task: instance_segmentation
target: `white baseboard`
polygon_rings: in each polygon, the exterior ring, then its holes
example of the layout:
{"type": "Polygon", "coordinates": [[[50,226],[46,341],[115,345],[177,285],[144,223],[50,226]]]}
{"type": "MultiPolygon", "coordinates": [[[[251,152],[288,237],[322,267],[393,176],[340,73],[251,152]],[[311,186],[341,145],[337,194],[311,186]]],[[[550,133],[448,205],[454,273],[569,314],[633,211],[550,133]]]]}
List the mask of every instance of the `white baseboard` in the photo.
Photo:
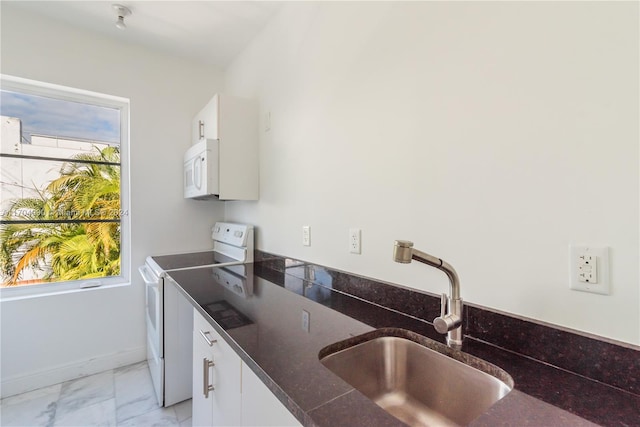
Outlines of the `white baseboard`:
{"type": "Polygon", "coordinates": [[[78,378],[146,360],[146,346],[140,347],[103,355],[89,359],[77,361],[29,373],[25,375],[21,375],[8,378],[2,378],[0,384],[0,397],[3,398],[56,384],[78,378]]]}

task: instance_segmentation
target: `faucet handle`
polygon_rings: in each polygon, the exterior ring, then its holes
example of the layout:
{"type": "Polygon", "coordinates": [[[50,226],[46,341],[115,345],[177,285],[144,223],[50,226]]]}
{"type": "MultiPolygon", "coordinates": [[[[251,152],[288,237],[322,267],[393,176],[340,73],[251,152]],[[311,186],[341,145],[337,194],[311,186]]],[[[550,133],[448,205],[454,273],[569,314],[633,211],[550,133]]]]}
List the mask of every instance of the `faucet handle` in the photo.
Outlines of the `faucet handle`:
{"type": "Polygon", "coordinates": [[[441,296],[441,306],[440,317],[444,317],[446,315],[447,307],[447,302],[448,298],[446,293],[443,293],[441,296]]]}
{"type": "MultiPolygon", "coordinates": [[[[449,299],[446,293],[443,293],[441,297],[441,312],[440,316],[434,319],[433,324],[437,332],[444,334],[456,328],[462,324],[462,320],[460,316],[456,314],[452,313],[447,314],[447,310],[449,303],[449,299]]],[[[459,302],[461,305],[461,299],[453,302],[459,302]]],[[[461,312],[461,309],[457,311],[461,312]]]]}
{"type": "Polygon", "coordinates": [[[442,334],[445,334],[450,331],[456,328],[462,324],[462,319],[454,314],[447,314],[447,315],[435,318],[433,322],[434,327],[436,331],[442,334]]]}

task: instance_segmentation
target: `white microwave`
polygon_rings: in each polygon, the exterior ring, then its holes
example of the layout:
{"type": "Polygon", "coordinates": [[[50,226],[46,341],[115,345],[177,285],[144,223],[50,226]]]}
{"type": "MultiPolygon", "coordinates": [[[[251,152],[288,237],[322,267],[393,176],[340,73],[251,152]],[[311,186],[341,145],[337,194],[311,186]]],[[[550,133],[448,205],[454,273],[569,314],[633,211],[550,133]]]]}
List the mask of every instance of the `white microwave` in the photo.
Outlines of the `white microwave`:
{"type": "Polygon", "coordinates": [[[198,142],[190,147],[184,156],[184,197],[195,199],[208,199],[217,197],[219,194],[219,175],[218,171],[219,159],[219,140],[215,139],[206,139],[198,142]]]}

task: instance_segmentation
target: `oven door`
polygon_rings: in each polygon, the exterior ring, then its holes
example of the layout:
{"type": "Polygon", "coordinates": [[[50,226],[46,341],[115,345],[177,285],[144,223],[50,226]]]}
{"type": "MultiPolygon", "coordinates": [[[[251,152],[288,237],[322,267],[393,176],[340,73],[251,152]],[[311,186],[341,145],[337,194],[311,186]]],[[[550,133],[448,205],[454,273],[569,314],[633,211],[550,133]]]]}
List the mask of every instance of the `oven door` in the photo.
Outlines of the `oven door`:
{"type": "Polygon", "coordinates": [[[164,391],[165,372],[164,359],[159,357],[155,349],[155,344],[147,337],[147,359],[149,370],[157,401],[159,406],[164,406],[164,391]]]}
{"type": "Polygon", "coordinates": [[[145,283],[145,294],[147,337],[150,346],[152,346],[154,351],[154,357],[159,358],[164,358],[163,327],[163,278],[156,276],[150,267],[146,264],[138,268],[145,283]]]}

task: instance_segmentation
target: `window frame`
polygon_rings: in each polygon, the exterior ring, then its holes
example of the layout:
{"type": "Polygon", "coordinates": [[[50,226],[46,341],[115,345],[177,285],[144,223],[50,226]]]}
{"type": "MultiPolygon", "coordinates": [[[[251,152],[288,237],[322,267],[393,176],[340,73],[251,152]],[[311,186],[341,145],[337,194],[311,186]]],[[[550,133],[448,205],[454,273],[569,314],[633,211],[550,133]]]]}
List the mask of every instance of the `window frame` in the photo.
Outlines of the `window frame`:
{"type": "Polygon", "coordinates": [[[0,73],[0,90],[5,90],[70,101],[117,109],[120,111],[120,141],[119,145],[120,161],[120,208],[122,212],[120,219],[120,258],[120,275],[93,279],[55,282],[32,285],[0,288],[0,301],[4,301],[65,293],[100,289],[131,284],[131,232],[129,139],[130,141],[130,99],[76,88],[7,75],[0,73]]]}

